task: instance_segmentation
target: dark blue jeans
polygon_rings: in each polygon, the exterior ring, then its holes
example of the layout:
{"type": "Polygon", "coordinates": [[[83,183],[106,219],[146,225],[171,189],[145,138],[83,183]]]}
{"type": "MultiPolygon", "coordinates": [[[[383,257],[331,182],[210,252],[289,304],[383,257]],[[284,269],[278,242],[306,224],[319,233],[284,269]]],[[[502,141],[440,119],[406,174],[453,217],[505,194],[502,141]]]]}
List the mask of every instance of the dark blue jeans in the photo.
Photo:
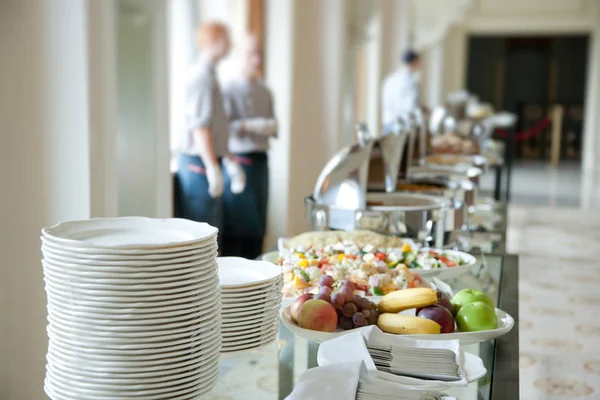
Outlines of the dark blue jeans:
{"type": "MultiPolygon", "coordinates": [[[[219,239],[222,238],[223,224],[223,197],[213,198],[208,194],[208,181],[206,177],[204,165],[199,157],[185,154],[181,154],[178,159],[178,171],[176,175],[175,190],[175,216],[179,218],[184,218],[199,222],[205,222],[219,229],[219,239]]],[[[221,245],[222,240],[219,240],[219,245],[221,245]]]]}
{"type": "Polygon", "coordinates": [[[263,239],[266,231],[267,211],[269,186],[268,184],[269,178],[267,154],[263,152],[235,154],[245,172],[247,182],[245,190],[239,194],[231,194],[229,177],[225,177],[224,208],[224,226],[223,255],[244,257],[252,260],[261,254],[263,239]]]}

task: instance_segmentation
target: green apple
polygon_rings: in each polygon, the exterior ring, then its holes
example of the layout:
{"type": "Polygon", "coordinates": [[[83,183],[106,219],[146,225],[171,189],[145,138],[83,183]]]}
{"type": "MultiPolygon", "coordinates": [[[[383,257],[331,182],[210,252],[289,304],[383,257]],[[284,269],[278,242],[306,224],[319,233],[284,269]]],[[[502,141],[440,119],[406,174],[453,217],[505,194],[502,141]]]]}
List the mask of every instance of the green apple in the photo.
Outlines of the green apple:
{"type": "Polygon", "coordinates": [[[497,329],[497,319],[495,309],[486,303],[481,301],[477,301],[472,303],[462,306],[458,312],[456,317],[456,321],[459,329],[462,332],[468,332],[497,329]]]}
{"type": "Polygon", "coordinates": [[[460,312],[460,308],[468,304],[479,301],[483,302],[494,308],[494,304],[490,297],[485,293],[481,291],[474,289],[463,289],[456,293],[450,302],[454,305],[455,313],[460,312]]]}

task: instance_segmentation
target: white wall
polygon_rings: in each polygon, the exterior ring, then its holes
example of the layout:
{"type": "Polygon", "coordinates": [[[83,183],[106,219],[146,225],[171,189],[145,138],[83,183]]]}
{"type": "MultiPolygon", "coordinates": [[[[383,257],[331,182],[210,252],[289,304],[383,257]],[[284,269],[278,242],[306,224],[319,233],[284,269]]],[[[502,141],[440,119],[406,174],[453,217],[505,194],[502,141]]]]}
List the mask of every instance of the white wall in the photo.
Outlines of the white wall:
{"type": "Polygon", "coordinates": [[[90,217],[90,185],[88,129],[86,26],[86,3],[67,0],[5,0],[0,3],[0,117],[2,124],[0,154],[0,178],[3,188],[0,198],[0,218],[3,222],[0,237],[1,270],[2,316],[0,335],[0,397],[4,400],[44,400],[43,387],[46,345],[45,295],[40,260],[40,228],[62,220],[90,217]]]}

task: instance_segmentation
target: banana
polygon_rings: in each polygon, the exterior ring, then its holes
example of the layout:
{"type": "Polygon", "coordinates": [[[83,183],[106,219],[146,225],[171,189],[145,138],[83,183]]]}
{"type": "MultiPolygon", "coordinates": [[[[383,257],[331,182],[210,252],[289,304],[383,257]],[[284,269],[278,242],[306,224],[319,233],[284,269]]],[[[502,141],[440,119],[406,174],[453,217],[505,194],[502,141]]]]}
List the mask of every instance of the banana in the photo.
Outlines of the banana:
{"type": "Polygon", "coordinates": [[[382,297],[378,305],[379,311],[386,313],[386,312],[397,313],[404,310],[415,308],[426,307],[435,304],[439,301],[436,290],[428,288],[409,288],[411,289],[398,290],[387,294],[382,297]]]}
{"type": "Polygon", "coordinates": [[[437,323],[431,320],[414,316],[388,313],[383,313],[378,317],[377,325],[382,331],[394,334],[441,334],[441,326],[437,323]]]}

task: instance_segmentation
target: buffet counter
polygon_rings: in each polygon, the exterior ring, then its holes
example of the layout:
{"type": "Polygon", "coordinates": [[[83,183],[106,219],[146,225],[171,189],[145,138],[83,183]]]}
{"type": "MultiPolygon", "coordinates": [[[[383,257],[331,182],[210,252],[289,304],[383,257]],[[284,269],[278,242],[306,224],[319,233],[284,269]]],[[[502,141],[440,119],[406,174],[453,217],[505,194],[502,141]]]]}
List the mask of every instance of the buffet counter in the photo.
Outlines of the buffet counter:
{"type": "MultiPolygon", "coordinates": [[[[480,356],[488,372],[485,377],[462,388],[455,388],[443,391],[461,400],[496,399],[519,399],[518,328],[518,257],[513,255],[495,255],[485,256],[486,262],[483,267],[448,282],[454,290],[470,287],[484,290],[504,310],[513,316],[516,322],[514,327],[510,333],[496,340],[463,346],[465,351],[480,356]]],[[[290,394],[300,375],[306,370],[317,366],[317,356],[318,344],[306,340],[294,334],[280,321],[278,338],[275,342],[256,350],[234,354],[221,355],[219,380],[215,388],[201,399],[211,400],[224,399],[283,399],[290,394]]]]}

